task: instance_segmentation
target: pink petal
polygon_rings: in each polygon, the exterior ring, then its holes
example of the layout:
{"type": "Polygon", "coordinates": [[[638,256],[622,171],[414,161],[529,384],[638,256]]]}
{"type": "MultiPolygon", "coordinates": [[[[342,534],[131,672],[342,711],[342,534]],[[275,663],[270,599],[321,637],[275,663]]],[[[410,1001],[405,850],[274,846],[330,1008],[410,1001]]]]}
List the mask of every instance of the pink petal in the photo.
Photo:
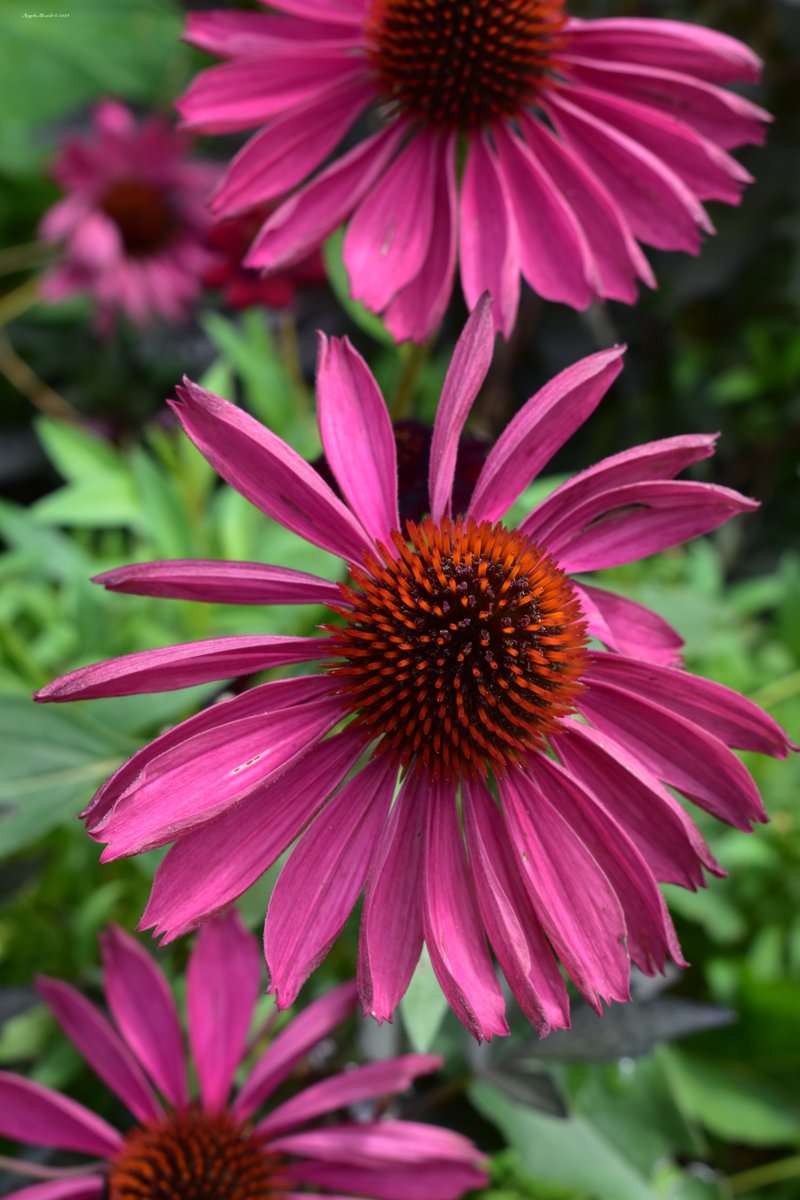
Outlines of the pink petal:
{"type": "Polygon", "coordinates": [[[233,1114],[242,1119],[248,1119],[266,1098],[272,1094],[310,1050],[331,1033],[354,1012],[357,999],[357,989],[354,981],[347,981],[317,999],[292,1020],[275,1038],[250,1072],[232,1106],[233,1114]]]}
{"type": "Polygon", "coordinates": [[[336,584],[301,571],[257,563],[208,560],[169,560],[118,567],[94,577],[93,581],[114,592],[217,603],[246,604],[341,604],[341,594],[336,584]]]}
{"type": "Polygon", "coordinates": [[[478,781],[462,784],[464,822],[471,869],[482,919],[501,968],[522,1011],[542,1037],[556,1029],[569,1027],[569,1003],[563,978],[523,884],[495,803],[484,783],[478,781]]]}
{"type": "Polygon", "coordinates": [[[236,911],[214,919],[201,928],[189,961],[187,977],[187,1008],[189,1037],[204,1109],[214,1111],[224,1109],[236,1069],[242,1057],[261,982],[261,963],[257,941],[243,926],[236,911]]]}
{"type": "Polygon", "coordinates": [[[360,27],[363,21],[367,0],[270,0],[271,7],[316,22],[322,21],[337,24],[360,27]]]}
{"type": "Polygon", "coordinates": [[[488,372],[492,356],[494,340],[491,298],[487,295],[481,298],[468,319],[455,347],[446,376],[435,418],[430,455],[429,481],[430,512],[434,521],[439,521],[442,515],[450,515],[452,490],[460,437],[468,415],[488,372]]]}
{"type": "Polygon", "coordinates": [[[527,773],[515,768],[498,781],[504,812],[526,888],[544,930],[575,984],[599,1013],[603,1001],[629,999],[629,962],[625,947],[627,931],[622,910],[613,888],[593,855],[527,773]]]}
{"type": "Polygon", "coordinates": [[[264,935],[265,956],[280,1009],[291,1005],[306,979],[325,956],[344,925],[364,885],[393,796],[397,768],[385,754],[365,766],[331,800],[295,848],[278,879],[270,899],[264,935]]]}
{"type": "Polygon", "coordinates": [[[62,981],[40,977],[37,981],[37,989],[44,998],[67,1036],[98,1075],[139,1121],[146,1122],[156,1119],[162,1114],[161,1108],[139,1064],[106,1018],[79,992],[62,981]]]}
{"type": "Polygon", "coordinates": [[[753,822],[767,819],[753,780],[739,759],[717,738],[696,727],[694,723],[639,695],[634,695],[622,689],[593,681],[579,699],[580,710],[595,726],[604,731],[639,758],[648,770],[721,820],[747,831],[753,822]]]}
{"type": "Polygon", "coordinates": [[[488,292],[494,300],[493,314],[497,327],[507,339],[512,331],[518,307],[520,280],[516,226],[512,217],[504,177],[499,171],[485,134],[479,133],[469,139],[469,148],[461,186],[460,247],[459,251],[462,284],[467,307],[474,308],[484,292],[488,292]]]}
{"type": "Polygon", "coordinates": [[[150,899],[142,920],[142,927],[155,926],[170,941],[238,897],[270,867],[305,827],[356,761],[364,747],[360,735],[349,728],[323,742],[272,785],[183,837],[166,855],[156,874],[150,899]]]}
{"type": "Polygon", "coordinates": [[[587,682],[596,681],[618,687],[652,701],[693,722],[730,746],[785,758],[789,752],[790,744],[786,734],[776,722],[758,706],[739,693],[718,683],[678,670],[666,668],[617,655],[595,653],[590,669],[585,678],[587,682]]]}
{"type": "Polygon", "coordinates": [[[418,1076],[431,1073],[441,1066],[441,1058],[434,1055],[410,1054],[389,1060],[368,1064],[314,1084],[277,1107],[255,1127],[256,1137],[273,1137],[302,1125],[316,1117],[369,1099],[398,1093],[407,1089],[418,1076]]]}
{"type": "Polygon", "coordinates": [[[397,459],[395,436],[387,408],[373,375],[362,357],[354,349],[347,338],[330,340],[320,333],[317,369],[317,416],[325,456],[345,498],[367,532],[374,539],[389,544],[392,531],[399,529],[397,459]]]}
{"type": "Polygon", "coordinates": [[[529,400],[506,427],[487,458],[474,489],[469,512],[478,521],[494,521],[506,512],[552,457],[594,410],[621,370],[624,347],[615,347],[592,355],[567,368],[550,381],[529,400]]]}
{"type": "Polygon", "coordinates": [[[136,940],[113,924],[99,937],[105,971],[104,986],[108,1004],[117,1026],[139,1062],[173,1107],[180,1108],[188,1103],[185,1069],[185,1054],[180,1024],[172,995],[163,975],[150,956],[136,940]]]}
{"type": "Polygon", "coordinates": [[[364,1124],[345,1124],[286,1135],[270,1141],[270,1149],[278,1153],[311,1158],[321,1161],[348,1162],[357,1167],[373,1167],[379,1164],[403,1164],[421,1166],[434,1159],[440,1162],[476,1163],[480,1160],[474,1145],[464,1136],[445,1128],[404,1120],[384,1119],[364,1124]]]}
{"type": "Polygon", "coordinates": [[[434,972],[450,1005],[464,1025],[478,1041],[509,1033],[504,1013],[504,1002],[494,971],[467,871],[463,839],[456,812],[456,785],[434,779],[431,786],[426,826],[424,872],[423,929],[434,972]]]}
{"type": "MultiPolygon", "coordinates": [[[[328,1188],[347,1188],[350,1195],[368,1196],[373,1200],[438,1200],[459,1200],[466,1192],[483,1186],[487,1181],[486,1173],[468,1164],[447,1164],[431,1163],[406,1168],[381,1166],[372,1169],[352,1166],[348,1163],[336,1164],[304,1162],[291,1164],[290,1171],[292,1180],[298,1183],[326,1189],[324,1194],[331,1200],[328,1188]]],[[[297,1193],[290,1193],[289,1200],[297,1193]]]]}
{"type": "Polygon", "coordinates": [[[361,525],[323,480],[315,469],[278,437],[240,409],[187,380],[185,387],[177,389],[179,399],[173,406],[187,434],[220,475],[255,506],[306,540],[347,560],[360,561],[369,543],[361,525]]]}
{"type": "Polygon", "coordinates": [[[743,43],[727,35],[701,26],[677,21],[648,18],[625,17],[587,20],[573,18],[568,22],[569,51],[590,56],[600,62],[616,59],[662,67],[719,82],[737,79],[754,80],[758,78],[762,64],[758,56],[743,43]]]}
{"type": "Polygon", "coordinates": [[[94,1200],[105,1195],[106,1182],[103,1177],[91,1175],[83,1175],[77,1178],[55,1180],[37,1184],[9,1194],[9,1200],[94,1200]]]}
{"type": "Polygon", "coordinates": [[[623,596],[583,584],[579,586],[572,583],[586,621],[587,632],[613,650],[664,666],[679,665],[681,661],[682,638],[666,621],[653,611],[623,596]]]}
{"type": "Polygon", "coordinates": [[[101,1118],[68,1097],[22,1077],[0,1071],[0,1134],[12,1140],[107,1157],[117,1153],[122,1143],[121,1135],[101,1118]]]}
{"type": "Polygon", "coordinates": [[[576,309],[584,309],[589,305],[596,290],[591,255],[582,229],[566,200],[537,160],[529,147],[499,123],[492,131],[498,152],[500,175],[504,179],[512,217],[517,229],[520,270],[534,291],[546,299],[565,303],[576,309]]]}

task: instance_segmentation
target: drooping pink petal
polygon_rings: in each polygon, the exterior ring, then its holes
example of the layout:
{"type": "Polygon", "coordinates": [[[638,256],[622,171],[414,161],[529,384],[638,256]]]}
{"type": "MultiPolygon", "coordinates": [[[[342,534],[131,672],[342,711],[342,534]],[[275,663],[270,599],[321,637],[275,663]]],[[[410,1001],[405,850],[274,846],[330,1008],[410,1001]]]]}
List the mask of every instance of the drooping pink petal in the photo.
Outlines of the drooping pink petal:
{"type": "Polygon", "coordinates": [[[271,895],[265,927],[264,948],[272,986],[280,1008],[291,1005],[305,980],[323,959],[345,923],[365,883],[392,800],[397,770],[387,755],[371,761],[335,795],[296,846],[281,873],[271,895]]]}
{"type": "Polygon", "coordinates": [[[280,779],[227,812],[186,835],[168,853],[156,873],[151,896],[142,919],[142,928],[153,926],[170,941],[238,897],[276,861],[309,822],[356,761],[364,746],[360,735],[349,728],[323,742],[280,779]]]}
{"type": "Polygon", "coordinates": [[[308,20],[314,22],[327,22],[352,27],[360,27],[363,21],[367,0],[269,0],[272,7],[308,20]]]}
{"type": "Polygon", "coordinates": [[[60,1179],[36,1184],[9,1194],[9,1200],[94,1200],[103,1196],[106,1188],[106,1180],[100,1176],[87,1174],[76,1178],[60,1179]]]}
{"type": "Polygon", "coordinates": [[[245,1120],[271,1095],[309,1051],[353,1013],[357,1000],[357,989],[354,981],[347,981],[323,995],[298,1014],[274,1039],[250,1072],[232,1106],[233,1114],[245,1120]]]}
{"type": "Polygon", "coordinates": [[[595,681],[582,693],[578,702],[580,710],[598,728],[605,731],[633,753],[659,778],[723,821],[748,831],[753,823],[767,819],[755,784],[740,760],[719,739],[663,706],[624,689],[595,681]]]}
{"type": "Polygon", "coordinates": [[[598,1012],[605,1001],[629,999],[629,962],[625,947],[626,927],[621,907],[612,887],[594,856],[525,771],[514,768],[499,779],[498,784],[504,812],[524,882],[542,927],[575,984],[598,1012]]]}
{"type": "Polygon", "coordinates": [[[489,292],[494,302],[492,312],[498,329],[508,338],[513,328],[518,306],[520,282],[516,224],[511,214],[504,176],[499,171],[485,134],[478,133],[471,138],[461,186],[460,231],[459,249],[462,285],[468,309],[474,308],[484,292],[489,292]]]}
{"type": "Polygon", "coordinates": [[[99,937],[105,971],[104,987],[108,1004],[117,1026],[139,1062],[173,1107],[180,1108],[188,1103],[185,1066],[185,1053],[179,1019],[171,992],[163,975],[151,957],[137,941],[118,927],[112,925],[99,937]]]}
{"type": "Polygon", "coordinates": [[[429,796],[427,782],[420,772],[411,772],[406,778],[392,808],[371,866],[365,897],[360,932],[358,967],[358,982],[363,1011],[380,1022],[389,1019],[406,990],[418,961],[423,945],[422,904],[424,830],[429,796]]]}
{"type": "Polygon", "coordinates": [[[477,1157],[474,1145],[466,1137],[451,1130],[406,1120],[384,1119],[364,1124],[339,1123],[335,1127],[316,1129],[286,1135],[270,1140],[270,1148],[276,1152],[315,1159],[319,1161],[348,1162],[357,1167],[368,1167],[394,1163],[420,1166],[430,1161],[476,1163],[477,1157]]]}
{"type": "MultiPolygon", "coordinates": [[[[263,13],[232,11],[217,9],[206,12],[188,12],[182,39],[194,46],[222,57],[252,57],[265,53],[276,54],[285,53],[298,54],[297,39],[313,40],[316,51],[329,42],[325,26],[290,17],[274,17],[263,13]]],[[[340,29],[338,45],[344,48],[352,43],[352,34],[340,29]]]]}
{"type": "Polygon", "coordinates": [[[456,786],[446,781],[433,780],[427,810],[424,865],[423,930],[434,973],[450,1005],[464,1025],[479,1041],[508,1033],[503,999],[494,971],[467,871],[464,843],[456,812],[456,786]]]}
{"type": "Polygon", "coordinates": [[[117,1153],[122,1143],[121,1135],[104,1120],[80,1104],[59,1093],[20,1076],[0,1071],[0,1135],[27,1144],[48,1146],[106,1157],[117,1153]]]}
{"type": "Polygon", "coordinates": [[[622,368],[623,347],[618,346],[592,355],[567,368],[549,382],[532,397],[506,427],[487,458],[473,492],[469,512],[477,521],[494,521],[506,512],[556,452],[592,413],[622,368]]]}
{"type": "Polygon", "coordinates": [[[665,666],[680,665],[682,638],[666,621],[653,611],[623,596],[584,584],[573,584],[589,633],[613,650],[665,666]]]}
{"type": "Polygon", "coordinates": [[[317,369],[317,417],[325,456],[345,498],[367,532],[374,539],[390,544],[391,531],[399,529],[396,443],[389,413],[375,379],[365,361],[354,349],[347,338],[330,340],[320,333],[317,369]]]}
{"type": "Polygon", "coordinates": [[[718,683],[691,674],[685,671],[665,668],[639,661],[633,658],[596,652],[585,678],[587,682],[605,682],[652,701],[693,722],[730,746],[783,758],[787,756],[790,746],[786,733],[763,709],[741,694],[718,683]]]}
{"type": "Polygon", "coordinates": [[[177,389],[179,401],[171,402],[187,434],[219,474],[256,507],[308,541],[347,560],[360,561],[364,550],[369,544],[362,526],[323,480],[317,471],[281,439],[239,408],[186,380],[185,387],[177,389]]]}
{"type": "Polygon", "coordinates": [[[429,480],[430,513],[434,521],[450,513],[453,483],[460,436],[468,415],[488,372],[493,350],[494,338],[491,297],[487,295],[482,297],[468,319],[455,347],[445,380],[435,418],[430,455],[429,480]]]}
{"type": "Polygon", "coordinates": [[[437,1055],[408,1054],[389,1060],[367,1064],[314,1084],[277,1107],[255,1126],[255,1134],[259,1137],[271,1137],[292,1130],[321,1115],[366,1100],[403,1091],[419,1076],[433,1072],[441,1066],[442,1059],[437,1055]]]}
{"type": "MultiPolygon", "coordinates": [[[[324,1188],[326,1197],[330,1195],[329,1189],[348,1189],[349,1200],[353,1200],[353,1194],[377,1200],[416,1200],[423,1196],[428,1200],[459,1200],[466,1192],[483,1186],[487,1180],[486,1173],[471,1165],[460,1163],[428,1163],[405,1167],[394,1167],[383,1165],[371,1168],[329,1163],[296,1162],[289,1169],[293,1181],[316,1188],[324,1188]]],[[[338,1200],[335,1195],[329,1200],[338,1200]]],[[[348,1200],[340,1195],[339,1200],[348,1200]]]]}
{"type": "Polygon", "coordinates": [[[482,780],[462,784],[464,822],[472,874],[481,915],[499,964],[517,1002],[542,1037],[553,1030],[569,1026],[569,1002],[563,978],[520,877],[496,804],[482,780]]]}
{"type": "Polygon", "coordinates": [[[92,580],[109,591],[213,603],[248,604],[341,604],[341,594],[336,584],[301,571],[257,563],[208,560],[176,560],[150,562],[119,567],[95,576],[92,580]]]}
{"type": "Polygon", "coordinates": [[[79,992],[62,981],[40,977],[37,981],[37,989],[44,998],[63,1030],[95,1072],[122,1101],[138,1120],[145,1122],[159,1118],[162,1110],[138,1062],[103,1014],[79,992]]]}
{"type": "Polygon", "coordinates": [[[242,1057],[261,982],[260,958],[257,940],[243,927],[236,911],[232,911],[209,922],[200,929],[188,966],[187,979],[187,1010],[189,1038],[204,1109],[214,1111],[220,1110],[225,1106],[236,1069],[242,1057]]]}
{"type": "Polygon", "coordinates": [[[571,51],[589,55],[599,61],[619,58],[629,62],[650,64],[720,82],[735,80],[757,80],[761,69],[761,60],[747,45],[729,35],[701,26],[680,21],[648,18],[623,17],[586,20],[571,18],[567,26],[571,51]]]}

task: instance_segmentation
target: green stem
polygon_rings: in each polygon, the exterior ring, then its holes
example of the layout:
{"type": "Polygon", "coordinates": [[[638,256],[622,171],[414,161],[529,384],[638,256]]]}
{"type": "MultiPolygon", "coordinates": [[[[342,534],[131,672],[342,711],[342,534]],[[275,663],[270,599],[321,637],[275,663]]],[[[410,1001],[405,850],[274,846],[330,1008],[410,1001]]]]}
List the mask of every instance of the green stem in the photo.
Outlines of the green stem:
{"type": "Polygon", "coordinates": [[[413,411],[413,403],[420,376],[428,361],[432,347],[433,339],[420,344],[410,343],[403,353],[403,360],[400,375],[388,407],[392,418],[395,421],[408,417],[413,411]]]}
{"type": "Polygon", "coordinates": [[[43,242],[31,242],[25,244],[3,248],[0,252],[0,274],[7,274],[25,270],[41,265],[54,255],[53,247],[43,242]]]}
{"type": "Polygon", "coordinates": [[[750,699],[761,707],[768,709],[800,693],[800,669],[767,685],[755,693],[750,699]]]}
{"type": "Polygon", "coordinates": [[[732,1193],[736,1195],[758,1190],[771,1185],[795,1178],[800,1178],[800,1155],[790,1156],[728,1177],[727,1183],[732,1193]]]}

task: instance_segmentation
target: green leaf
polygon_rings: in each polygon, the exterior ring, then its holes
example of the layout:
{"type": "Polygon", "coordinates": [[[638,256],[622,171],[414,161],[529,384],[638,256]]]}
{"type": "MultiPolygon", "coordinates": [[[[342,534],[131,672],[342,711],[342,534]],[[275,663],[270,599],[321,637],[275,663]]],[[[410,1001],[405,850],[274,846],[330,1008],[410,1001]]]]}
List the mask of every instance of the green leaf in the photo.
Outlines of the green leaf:
{"type": "Polygon", "coordinates": [[[43,523],[88,528],[103,529],[121,526],[129,527],[138,525],[141,520],[141,512],[132,479],[124,475],[115,476],[101,475],[77,484],[70,484],[42,498],[30,509],[35,518],[43,523]]]}
{"type": "Polygon", "coordinates": [[[114,476],[124,469],[120,454],[108,441],[93,435],[78,426],[45,418],[39,418],[35,423],[36,432],[50,460],[66,481],[79,484],[99,474],[114,476]]]}
{"type": "Polygon", "coordinates": [[[343,260],[344,230],[339,228],[324,244],[323,253],[330,284],[337,298],[353,322],[377,341],[385,345],[394,346],[395,341],[380,318],[366,309],[363,304],[351,299],[349,282],[343,260]]]}
{"type": "Polygon", "coordinates": [[[420,959],[408,988],[400,1004],[400,1012],[413,1049],[420,1053],[426,1053],[433,1045],[442,1022],[448,1010],[449,1005],[435,976],[427,950],[424,946],[420,959]]]}

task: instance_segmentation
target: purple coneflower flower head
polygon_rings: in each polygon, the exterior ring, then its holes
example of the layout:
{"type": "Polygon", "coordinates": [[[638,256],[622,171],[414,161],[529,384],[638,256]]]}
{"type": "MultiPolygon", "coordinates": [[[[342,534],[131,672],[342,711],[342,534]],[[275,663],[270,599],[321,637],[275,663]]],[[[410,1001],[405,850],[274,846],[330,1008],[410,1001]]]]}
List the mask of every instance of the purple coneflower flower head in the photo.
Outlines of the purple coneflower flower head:
{"type": "Polygon", "coordinates": [[[526,403],[489,452],[463,512],[452,510],[452,488],[460,434],[489,367],[494,342],[490,303],[484,298],[466,324],[445,380],[430,449],[428,517],[400,528],[396,443],[387,409],[368,367],[347,341],[321,339],[317,385],[320,437],[343,500],[289,446],[243,411],[187,381],[173,404],[186,433],[225,479],[264,513],[347,563],[348,581],[338,586],[303,572],[253,563],[181,561],[125,566],[98,577],[112,591],[220,602],[325,604],[332,614],[319,637],[238,636],[146,651],[80,669],[42,689],[37,699],[58,701],[163,690],[298,663],[319,663],[313,673],[261,685],[193,716],[140,751],[102,786],[84,815],[106,861],[174,842],[159,868],[143,922],[171,939],[241,895],[299,837],[270,900],[264,947],[279,1005],[288,1005],[332,944],[366,884],[360,939],[359,986],[365,1012],[390,1019],[426,943],[437,976],[455,1012],[478,1038],[506,1032],[503,999],[486,939],[527,1017],[543,1031],[568,1024],[568,999],[557,958],[591,1004],[628,999],[630,961],[651,974],[681,956],[657,881],[695,888],[720,867],[669,787],[738,829],[766,819],[754,782],[730,746],[783,757],[790,746],[782,729],[748,699],[681,669],[679,634],[648,609],[587,582],[587,572],[639,559],[708,532],[757,504],[722,486],[675,479],[684,468],[712,454],[715,437],[691,434],[645,444],[604,459],[563,484],[512,528],[502,520],[551,457],[589,416],[621,369],[621,347],[601,351],[564,370],[526,403]]]}
{"type": "MultiPolygon", "coordinates": [[[[207,924],[200,933],[187,968],[188,1051],[168,983],[149,955],[124,931],[112,926],[102,938],[106,997],[111,1020],[70,984],[42,978],[38,988],[70,1040],[129,1113],[132,1124],[122,1132],[75,1100],[17,1075],[0,1071],[0,1134],[13,1140],[93,1156],[84,1168],[45,1168],[48,1180],[12,1193],[18,1200],[198,1200],[299,1200],[300,1196],[348,1195],[411,1200],[421,1194],[436,1200],[454,1200],[486,1182],[479,1153],[467,1138],[442,1128],[396,1119],[348,1119],[346,1109],[404,1091],[415,1079],[442,1065],[437,1056],[411,1054],[358,1067],[285,1094],[292,1070],[356,1008],[356,985],[347,982],[312,1003],[274,1037],[265,1050],[251,1054],[249,1035],[260,987],[261,957],[258,945],[232,912],[207,924]],[[191,1066],[198,1082],[196,1095],[186,1074],[191,1066]],[[283,1084],[280,1102],[271,1099],[283,1084]]],[[[20,1161],[20,1171],[36,1172],[20,1161]]]]}
{"type": "Polygon", "coordinates": [[[247,263],[274,271],[302,257],[343,222],[349,222],[343,253],[353,296],[380,313],[397,339],[424,340],[436,329],[452,293],[457,263],[469,308],[486,289],[493,295],[495,324],[507,337],[515,321],[521,275],[541,297],[583,310],[597,297],[634,303],[639,281],[654,287],[654,277],[638,243],[697,254],[703,234],[714,231],[702,202],[712,199],[735,205],[750,176],[727,152],[744,143],[761,143],[767,113],[720,84],[759,77],[760,60],[732,37],[685,23],[645,18],[582,20],[571,16],[565,0],[286,0],[275,0],[276,13],[216,11],[189,15],[186,40],[228,60],[200,74],[178,105],[187,126],[210,134],[259,129],[233,160],[212,201],[215,213],[232,214],[283,198],[253,244],[247,263]]]}
{"type": "Polygon", "coordinates": [[[97,327],[106,334],[121,313],[140,326],[155,316],[175,320],[183,318],[202,287],[203,275],[215,257],[205,241],[211,223],[206,204],[217,170],[187,159],[187,140],[155,115],[138,125],[131,111],[117,101],[103,101],[94,110],[90,135],[67,140],[51,170],[66,194],[44,217],[39,235],[62,246],[59,261],[43,276],[42,295],[53,302],[77,292],[89,292],[95,304],[97,327]]]}

